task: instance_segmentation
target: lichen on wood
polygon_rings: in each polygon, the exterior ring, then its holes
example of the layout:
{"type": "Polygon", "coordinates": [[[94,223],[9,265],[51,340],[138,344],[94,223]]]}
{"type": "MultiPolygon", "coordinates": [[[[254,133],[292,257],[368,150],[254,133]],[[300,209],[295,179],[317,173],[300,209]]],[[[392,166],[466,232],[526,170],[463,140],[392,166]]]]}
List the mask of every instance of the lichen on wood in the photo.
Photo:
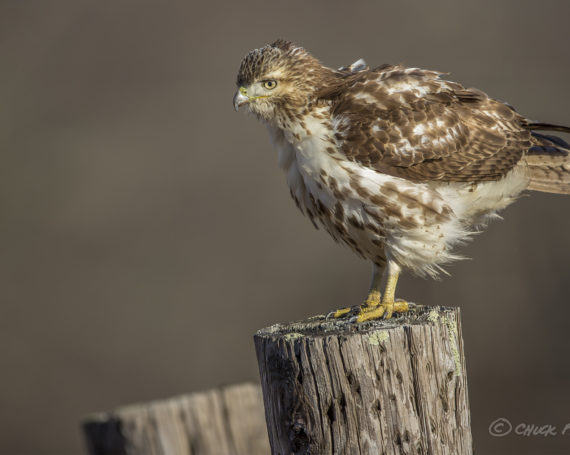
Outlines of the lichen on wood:
{"type": "Polygon", "coordinates": [[[371,321],[359,324],[317,316],[305,321],[274,325],[260,331],[254,336],[262,383],[269,437],[273,455],[330,454],[436,454],[471,455],[472,448],[465,362],[458,309],[439,307],[433,308],[417,306],[414,310],[387,320],[371,321]]]}

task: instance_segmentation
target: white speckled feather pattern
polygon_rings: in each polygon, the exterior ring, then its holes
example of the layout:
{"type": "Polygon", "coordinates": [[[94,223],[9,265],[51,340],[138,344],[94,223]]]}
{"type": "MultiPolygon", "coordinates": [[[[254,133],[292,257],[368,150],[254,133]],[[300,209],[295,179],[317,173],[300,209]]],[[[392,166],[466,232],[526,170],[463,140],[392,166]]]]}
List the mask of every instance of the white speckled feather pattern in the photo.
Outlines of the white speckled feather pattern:
{"type": "Polygon", "coordinates": [[[445,264],[460,258],[454,250],[516,199],[526,188],[570,194],[570,146],[558,137],[539,134],[536,130],[570,131],[567,127],[530,122],[507,105],[475,89],[467,89],[454,82],[443,80],[438,72],[388,64],[371,70],[363,60],[337,70],[327,68],[303,49],[285,41],[278,41],[272,45],[250,52],[242,62],[238,79],[239,90],[234,99],[235,108],[242,104],[267,125],[293,199],[316,227],[324,229],[335,239],[382,268],[387,264],[394,278],[402,267],[422,276],[438,276],[445,264]]]}
{"type": "MultiPolygon", "coordinates": [[[[483,223],[516,199],[517,195],[529,184],[523,170],[516,169],[499,181],[473,184],[443,182],[418,184],[377,172],[348,161],[340,152],[330,153],[330,148],[335,146],[334,133],[322,125],[322,120],[307,119],[303,121],[309,129],[298,141],[274,126],[268,125],[273,144],[278,152],[278,163],[287,176],[287,183],[301,210],[327,231],[336,240],[355,248],[360,255],[374,262],[382,264],[389,257],[416,274],[436,276],[441,270],[441,265],[462,258],[452,252],[453,247],[470,237],[469,226],[483,223]],[[381,206],[360,195],[349,183],[356,178],[367,192],[401,208],[401,217],[386,213],[381,206]],[[346,195],[343,201],[339,201],[330,185],[331,181],[335,182],[338,190],[346,195]],[[336,204],[341,203],[343,218],[335,218],[336,204]],[[368,229],[360,229],[346,220],[353,219],[368,229]],[[382,190],[387,184],[392,188],[396,185],[398,193],[382,190]],[[318,208],[319,202],[329,211],[323,215],[318,208]],[[407,204],[402,204],[403,195],[407,199],[407,204]]],[[[320,108],[319,117],[327,114],[328,108],[320,108]]]]}

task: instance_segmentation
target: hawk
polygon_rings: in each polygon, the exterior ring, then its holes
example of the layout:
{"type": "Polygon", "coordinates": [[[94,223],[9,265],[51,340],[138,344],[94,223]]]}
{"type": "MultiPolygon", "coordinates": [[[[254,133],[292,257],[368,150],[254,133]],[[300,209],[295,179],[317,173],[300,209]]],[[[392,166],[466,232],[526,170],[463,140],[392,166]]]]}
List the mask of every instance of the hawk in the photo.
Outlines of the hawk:
{"type": "MultiPolygon", "coordinates": [[[[558,137],[537,132],[542,130],[570,132],[569,127],[533,122],[520,115],[510,105],[489,97],[481,91],[443,79],[440,72],[386,64],[370,70],[363,60],[337,70],[326,67],[304,49],[284,40],[278,40],[272,44],[250,51],[241,62],[237,78],[238,88],[233,100],[235,109],[244,106],[266,125],[295,203],[317,228],[321,227],[338,242],[345,244],[373,265],[372,281],[366,301],[356,309],[356,322],[383,317],[390,318],[394,312],[405,312],[410,308],[407,302],[395,299],[396,284],[401,270],[406,269],[417,275],[436,277],[447,263],[462,258],[454,251],[526,190],[570,194],[570,145],[558,137]]],[[[335,317],[345,316],[351,308],[335,311],[335,317]]]]}

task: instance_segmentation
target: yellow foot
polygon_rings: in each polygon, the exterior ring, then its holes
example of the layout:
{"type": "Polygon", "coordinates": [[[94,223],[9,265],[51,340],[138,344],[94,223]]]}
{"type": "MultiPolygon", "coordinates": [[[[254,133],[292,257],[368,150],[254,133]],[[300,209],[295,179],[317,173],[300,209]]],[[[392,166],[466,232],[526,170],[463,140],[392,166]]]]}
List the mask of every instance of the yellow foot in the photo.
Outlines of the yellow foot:
{"type": "Polygon", "coordinates": [[[363,304],[357,306],[344,308],[335,311],[332,315],[335,318],[340,318],[345,316],[350,313],[356,314],[360,314],[364,312],[372,311],[380,305],[380,291],[371,291],[363,304]]]}
{"type": "Polygon", "coordinates": [[[409,311],[409,306],[408,302],[404,301],[398,301],[394,302],[384,302],[376,306],[375,308],[366,310],[363,308],[358,315],[355,322],[363,322],[369,320],[378,319],[383,317],[385,319],[391,319],[393,312],[403,313],[409,311]]]}
{"type": "MultiPolygon", "coordinates": [[[[340,318],[352,312],[354,308],[350,307],[346,307],[348,308],[344,308],[334,311],[332,314],[333,318],[340,318]]],[[[330,316],[331,315],[327,316],[330,317],[330,316]]]]}

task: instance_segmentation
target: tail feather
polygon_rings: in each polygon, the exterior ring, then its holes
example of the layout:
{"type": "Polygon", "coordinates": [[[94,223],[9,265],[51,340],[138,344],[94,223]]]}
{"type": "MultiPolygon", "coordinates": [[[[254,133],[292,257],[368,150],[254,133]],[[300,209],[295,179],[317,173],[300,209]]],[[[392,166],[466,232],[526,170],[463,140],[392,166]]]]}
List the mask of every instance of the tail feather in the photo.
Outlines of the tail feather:
{"type": "Polygon", "coordinates": [[[554,131],[558,131],[568,133],[570,133],[570,127],[566,126],[546,123],[535,122],[531,122],[526,124],[526,128],[532,131],[541,130],[554,131]]]}
{"type": "MultiPolygon", "coordinates": [[[[570,145],[560,137],[542,134],[532,131],[532,135],[534,139],[535,145],[529,149],[525,158],[528,166],[530,178],[530,183],[527,189],[538,191],[561,194],[570,194],[570,145]]],[[[544,130],[570,132],[570,127],[540,123],[529,123],[528,128],[532,130],[544,130]]]]}
{"type": "Polygon", "coordinates": [[[526,159],[530,173],[530,183],[527,189],[537,191],[561,194],[570,194],[570,156],[550,156],[528,155],[526,159]]]}
{"type": "MultiPolygon", "coordinates": [[[[546,135],[532,131],[531,133],[533,137],[539,140],[538,148],[543,147],[553,147],[556,149],[562,149],[567,151],[570,150],[570,145],[566,141],[561,138],[557,136],[550,135],[546,135]]],[[[532,154],[534,147],[528,151],[532,154]]]]}

